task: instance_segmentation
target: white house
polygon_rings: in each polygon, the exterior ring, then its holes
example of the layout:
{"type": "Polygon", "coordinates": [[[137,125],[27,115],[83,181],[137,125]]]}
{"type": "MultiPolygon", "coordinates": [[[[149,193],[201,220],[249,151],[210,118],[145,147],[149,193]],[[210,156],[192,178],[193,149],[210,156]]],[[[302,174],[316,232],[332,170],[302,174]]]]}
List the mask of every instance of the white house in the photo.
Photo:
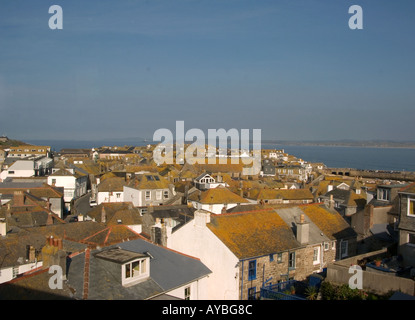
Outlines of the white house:
{"type": "Polygon", "coordinates": [[[251,202],[246,199],[234,193],[225,187],[220,186],[213,189],[209,189],[205,191],[198,191],[194,192],[189,196],[187,200],[189,205],[192,205],[195,209],[199,209],[208,211],[217,214],[221,214],[224,210],[228,210],[241,204],[248,204],[251,202]]]}
{"type": "Polygon", "coordinates": [[[204,190],[214,188],[221,186],[225,187],[227,186],[226,182],[222,182],[220,175],[218,177],[218,181],[208,173],[203,173],[194,179],[194,183],[196,188],[200,190],[204,190]]]}
{"type": "Polygon", "coordinates": [[[195,256],[201,260],[212,272],[207,281],[206,299],[213,300],[239,300],[239,269],[238,264],[239,260],[219,238],[206,227],[206,223],[210,223],[210,213],[200,210],[196,210],[193,221],[182,226],[178,231],[171,234],[168,240],[168,247],[183,253],[195,256]]]}
{"type": "Polygon", "coordinates": [[[134,206],[138,207],[145,206],[153,206],[166,204],[171,202],[176,195],[173,185],[170,185],[168,180],[164,178],[157,174],[152,173],[148,173],[137,176],[130,181],[128,185],[124,186],[124,201],[128,202],[132,202],[134,206]]]}
{"type": "Polygon", "coordinates": [[[246,299],[256,294],[265,282],[274,284],[288,279],[303,280],[313,273],[322,271],[327,265],[338,257],[354,253],[356,243],[355,239],[356,235],[354,231],[340,215],[319,204],[313,205],[295,206],[278,209],[266,209],[216,215],[203,210],[195,211],[193,220],[173,231],[167,241],[167,246],[172,249],[199,258],[212,272],[208,279],[207,290],[208,299],[221,300],[229,300],[246,299]],[[333,224],[327,224],[328,218],[333,224]]]}
{"type": "Polygon", "coordinates": [[[69,209],[69,205],[72,200],[78,198],[83,195],[87,194],[87,187],[88,175],[83,173],[79,171],[74,168],[67,168],[57,169],[53,168],[53,172],[47,179],[47,183],[52,186],[60,187],[64,187],[64,200],[66,208],[69,209]]]}
{"type": "Polygon", "coordinates": [[[17,160],[5,170],[1,171],[0,178],[2,181],[9,177],[31,177],[35,176],[35,162],[32,160],[17,160]]]}
{"type": "Polygon", "coordinates": [[[101,180],[97,187],[97,204],[106,203],[124,202],[124,186],[128,184],[125,179],[120,177],[108,177],[107,179],[101,180]]]}

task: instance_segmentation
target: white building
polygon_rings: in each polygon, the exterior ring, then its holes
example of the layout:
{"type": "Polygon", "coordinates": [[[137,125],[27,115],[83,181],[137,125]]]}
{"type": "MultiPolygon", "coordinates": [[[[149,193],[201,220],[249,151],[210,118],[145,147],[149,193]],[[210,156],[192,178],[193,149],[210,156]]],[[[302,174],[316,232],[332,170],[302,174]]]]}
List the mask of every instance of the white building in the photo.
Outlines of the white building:
{"type": "Polygon", "coordinates": [[[204,191],[197,191],[192,193],[188,198],[188,204],[199,210],[205,210],[211,212],[215,214],[220,214],[224,211],[228,210],[241,204],[248,204],[251,202],[246,199],[232,192],[228,189],[224,187],[220,186],[219,187],[211,189],[204,191]]]}
{"type": "Polygon", "coordinates": [[[13,178],[14,177],[31,177],[35,176],[35,162],[32,160],[17,160],[5,170],[1,171],[0,178],[2,181],[9,177],[13,178]]]}
{"type": "Polygon", "coordinates": [[[53,169],[53,173],[47,178],[47,183],[52,186],[60,187],[64,187],[64,200],[66,208],[69,209],[69,205],[72,200],[78,198],[87,193],[87,189],[88,175],[83,173],[79,171],[74,168],[64,168],[60,169],[53,169]]]}

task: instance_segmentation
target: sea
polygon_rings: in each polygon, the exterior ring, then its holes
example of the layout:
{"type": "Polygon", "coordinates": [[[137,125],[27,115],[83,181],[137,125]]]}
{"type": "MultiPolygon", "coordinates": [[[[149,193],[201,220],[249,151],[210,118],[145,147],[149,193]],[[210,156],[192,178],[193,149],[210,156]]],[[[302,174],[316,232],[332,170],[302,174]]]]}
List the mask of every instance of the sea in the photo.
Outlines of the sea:
{"type": "MultiPolygon", "coordinates": [[[[268,145],[264,144],[261,149],[282,149],[287,153],[308,162],[324,163],[327,167],[334,168],[349,168],[367,170],[402,171],[408,171],[415,172],[415,148],[395,148],[373,147],[335,146],[319,146],[285,145],[273,144],[268,145]]],[[[51,146],[53,151],[58,151],[68,148],[95,148],[103,146],[121,146],[125,145],[142,146],[153,142],[140,139],[123,141],[122,139],[111,141],[86,141],[48,140],[25,140],[29,143],[36,145],[44,145],[51,146]]]]}

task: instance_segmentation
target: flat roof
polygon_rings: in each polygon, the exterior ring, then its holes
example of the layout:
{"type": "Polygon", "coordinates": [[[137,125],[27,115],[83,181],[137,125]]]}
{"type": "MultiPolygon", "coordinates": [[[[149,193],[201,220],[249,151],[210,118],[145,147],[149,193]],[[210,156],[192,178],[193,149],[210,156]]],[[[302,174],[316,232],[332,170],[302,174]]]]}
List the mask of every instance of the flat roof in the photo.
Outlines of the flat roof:
{"type": "Polygon", "coordinates": [[[110,249],[101,251],[93,255],[97,258],[100,258],[106,260],[117,263],[122,264],[135,260],[135,259],[149,257],[145,254],[143,254],[130,251],[119,248],[112,248],[110,249]]]}

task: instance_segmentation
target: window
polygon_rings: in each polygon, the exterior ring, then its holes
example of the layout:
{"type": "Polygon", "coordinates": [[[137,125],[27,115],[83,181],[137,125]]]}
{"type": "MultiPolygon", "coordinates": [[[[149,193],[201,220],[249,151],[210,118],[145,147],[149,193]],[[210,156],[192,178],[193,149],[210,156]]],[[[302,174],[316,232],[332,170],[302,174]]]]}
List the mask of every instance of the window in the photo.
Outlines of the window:
{"type": "Polygon", "coordinates": [[[248,270],[248,280],[255,280],[256,278],[256,260],[252,260],[254,261],[249,261],[248,270]]]}
{"type": "Polygon", "coordinates": [[[414,216],[415,218],[415,207],[414,209],[415,203],[415,199],[408,199],[408,216],[414,216]]]}
{"type": "Polygon", "coordinates": [[[332,250],[335,250],[336,248],[336,243],[334,240],[332,243],[332,250]]]}
{"type": "Polygon", "coordinates": [[[282,263],[283,259],[282,258],[282,253],[278,253],[277,256],[277,263],[282,263]]]}
{"type": "Polygon", "coordinates": [[[269,256],[269,261],[272,262],[274,261],[274,256],[275,255],[271,254],[269,256]]]}
{"type": "Polygon", "coordinates": [[[289,269],[295,269],[295,252],[291,252],[290,254],[289,252],[289,261],[288,263],[289,269]]]}
{"type": "Polygon", "coordinates": [[[150,200],[151,198],[151,191],[145,191],[145,200],[150,200]]]}
{"type": "Polygon", "coordinates": [[[8,174],[14,174],[16,172],[12,171],[8,171],[8,174]]]}
{"type": "Polygon", "coordinates": [[[252,288],[248,288],[248,300],[255,300],[256,287],[250,287],[252,288]]]}
{"type": "Polygon", "coordinates": [[[12,277],[15,278],[19,275],[19,266],[15,266],[14,268],[13,266],[12,273],[12,277]]]}
{"type": "Polygon", "coordinates": [[[328,251],[329,249],[329,243],[328,242],[324,242],[324,251],[328,251]]]}
{"type": "Polygon", "coordinates": [[[163,192],[163,195],[164,199],[168,199],[169,197],[169,190],[168,192],[167,190],[163,192]]]}
{"type": "Polygon", "coordinates": [[[156,200],[161,200],[162,195],[162,191],[160,190],[156,190],[156,200]]]}
{"type": "Polygon", "coordinates": [[[126,282],[130,282],[139,278],[141,278],[147,275],[147,260],[145,259],[140,259],[142,260],[138,260],[130,262],[124,265],[124,280],[126,280],[126,282]]]}
{"type": "Polygon", "coordinates": [[[119,198],[121,197],[121,193],[116,193],[116,198],[120,199],[119,198]]]}
{"type": "Polygon", "coordinates": [[[320,247],[315,247],[313,253],[313,262],[314,266],[315,264],[319,264],[320,262],[320,247]]]}
{"type": "Polygon", "coordinates": [[[190,300],[190,287],[186,287],[185,289],[184,298],[186,300],[190,300]]]}
{"type": "Polygon", "coordinates": [[[383,188],[379,188],[378,191],[378,200],[383,200],[390,201],[390,189],[383,188]]]}
{"type": "Polygon", "coordinates": [[[346,241],[341,241],[340,250],[340,256],[341,254],[340,258],[343,258],[348,256],[348,242],[346,241]]]}
{"type": "Polygon", "coordinates": [[[415,246],[415,234],[410,234],[409,232],[408,237],[408,241],[407,243],[412,246],[415,246]]]}

